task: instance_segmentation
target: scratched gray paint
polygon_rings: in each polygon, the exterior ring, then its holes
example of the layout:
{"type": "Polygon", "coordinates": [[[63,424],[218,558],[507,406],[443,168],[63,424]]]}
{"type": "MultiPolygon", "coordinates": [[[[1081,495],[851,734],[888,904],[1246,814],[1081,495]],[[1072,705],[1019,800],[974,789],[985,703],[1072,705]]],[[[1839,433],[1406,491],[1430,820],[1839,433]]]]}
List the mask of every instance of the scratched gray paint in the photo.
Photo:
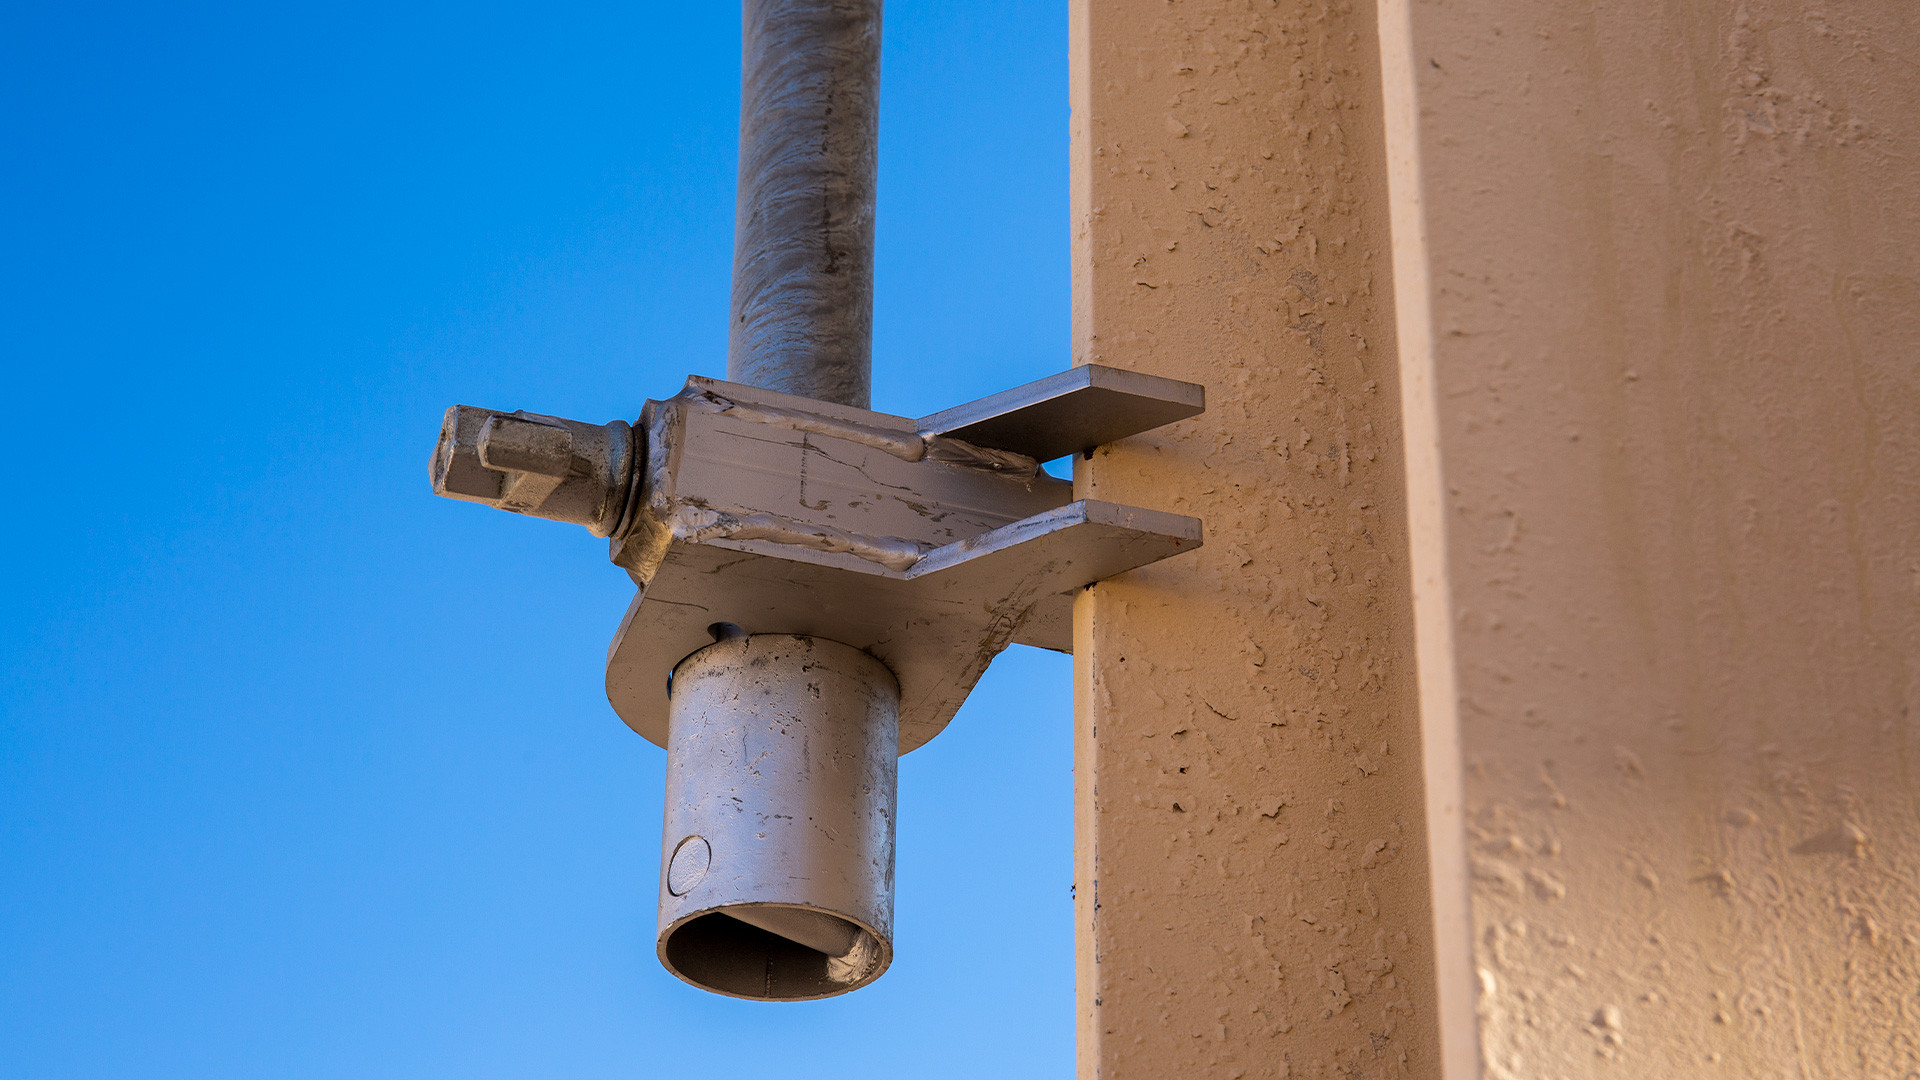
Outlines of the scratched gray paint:
{"type": "Polygon", "coordinates": [[[437,493],[581,525],[610,539],[610,553],[640,587],[608,654],[608,699],[629,727],[668,749],[668,791],[657,944],[660,961],[682,979],[718,993],[761,1000],[794,1000],[842,994],[876,979],[891,960],[894,758],[928,741],[948,723],[995,655],[1015,640],[1065,651],[1073,589],[1200,546],[1201,524],[1192,518],[1083,499],[1016,447],[1047,452],[1118,438],[1200,412],[1205,398],[1200,386],[1105,369],[1078,369],[918,421],[697,376],[673,399],[647,402],[638,428],[456,406],[445,419],[430,470],[437,493]],[[982,445],[953,437],[956,430],[1004,445],[982,445]]]}
{"type": "Polygon", "coordinates": [[[631,430],[622,422],[601,426],[459,406],[450,411],[433,462],[438,493],[611,532],[611,556],[641,586],[609,652],[606,686],[613,708],[632,729],[662,746],[667,742],[667,676],[676,663],[710,642],[709,625],[726,621],[754,633],[812,634],[867,650],[887,665],[902,684],[900,750],[912,750],[942,730],[994,656],[1012,642],[1069,651],[1071,592],[1081,586],[1200,546],[1202,529],[1195,519],[1097,501],[1072,501],[1070,485],[1046,475],[1020,448],[1087,448],[1201,412],[1205,396],[1198,385],[1087,366],[917,421],[695,376],[672,400],[649,402],[631,449],[611,450],[631,430]],[[508,503],[509,495],[531,490],[517,466],[535,469],[549,500],[508,503]],[[1003,445],[981,446],[952,437],[960,429],[1003,445]]]}
{"type": "Polygon", "coordinates": [[[862,408],[869,406],[881,0],[746,0],[743,6],[743,65],[739,171],[728,368],[728,380],[862,408]]]}
{"type": "Polygon", "coordinates": [[[888,668],[863,651],[825,639],[784,635],[739,635],[723,629],[721,639],[685,659],[675,672],[668,760],[657,948],[662,964],[685,981],[717,993],[760,1000],[800,1000],[844,994],[878,978],[890,963],[893,900],[898,686],[888,668]]]}
{"type": "MultiPolygon", "coordinates": [[[[628,531],[614,541],[613,557],[641,587],[609,652],[608,699],[633,730],[664,746],[668,733],[667,675],[680,660],[709,642],[708,626],[727,621],[753,633],[807,634],[865,649],[884,662],[900,682],[900,750],[914,750],[942,730],[995,655],[1015,641],[1066,651],[1072,589],[1201,546],[1201,525],[1195,519],[1096,501],[1072,501],[1070,485],[1039,472],[1032,459],[993,447],[962,454],[913,453],[923,422],[697,377],[675,399],[648,403],[641,429],[647,441],[642,499],[628,531]]],[[[1019,421],[1024,413],[1044,419],[1063,405],[1059,394],[1012,395],[1002,411],[957,409],[969,423],[1005,418],[1004,430],[1038,437],[1019,421]]],[[[1172,400],[1186,416],[1202,407],[1198,386],[1142,377],[1129,391],[1172,400]]],[[[1091,411],[1120,400],[1122,418],[1163,417],[1166,404],[1151,407],[1087,380],[1081,390],[1091,411]]],[[[1101,421],[1102,433],[1133,433],[1101,421]]]]}

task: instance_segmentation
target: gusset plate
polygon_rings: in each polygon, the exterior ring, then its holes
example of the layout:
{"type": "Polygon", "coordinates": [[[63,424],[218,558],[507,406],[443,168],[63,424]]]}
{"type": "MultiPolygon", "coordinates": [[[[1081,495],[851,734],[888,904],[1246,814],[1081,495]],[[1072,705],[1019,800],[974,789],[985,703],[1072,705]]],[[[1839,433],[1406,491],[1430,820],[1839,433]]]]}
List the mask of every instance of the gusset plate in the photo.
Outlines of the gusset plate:
{"type": "Polygon", "coordinates": [[[644,591],[632,602],[610,648],[606,680],[609,701],[631,729],[659,745],[666,742],[669,676],[679,661],[713,641],[711,626],[731,623],[750,633],[788,633],[821,636],[864,649],[888,665],[902,684],[900,746],[903,753],[925,743],[946,726],[994,656],[1015,640],[1068,652],[1068,598],[1074,589],[1200,546],[1201,522],[1193,518],[1084,499],[937,549],[906,571],[858,571],[705,544],[675,542],[644,591]]]}

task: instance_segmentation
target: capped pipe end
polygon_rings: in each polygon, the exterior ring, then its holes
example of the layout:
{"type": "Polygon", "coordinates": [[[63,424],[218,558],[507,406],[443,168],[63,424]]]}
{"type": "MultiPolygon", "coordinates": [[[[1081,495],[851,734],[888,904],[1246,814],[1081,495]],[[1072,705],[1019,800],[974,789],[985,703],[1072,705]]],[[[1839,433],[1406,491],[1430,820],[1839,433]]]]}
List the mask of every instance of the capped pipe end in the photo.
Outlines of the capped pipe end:
{"type": "Polygon", "coordinates": [[[513,512],[581,525],[599,537],[611,536],[620,526],[631,497],[636,453],[631,426],[620,420],[599,426],[528,412],[504,413],[458,404],[447,410],[430,464],[430,479],[436,495],[484,504],[513,512]]]}

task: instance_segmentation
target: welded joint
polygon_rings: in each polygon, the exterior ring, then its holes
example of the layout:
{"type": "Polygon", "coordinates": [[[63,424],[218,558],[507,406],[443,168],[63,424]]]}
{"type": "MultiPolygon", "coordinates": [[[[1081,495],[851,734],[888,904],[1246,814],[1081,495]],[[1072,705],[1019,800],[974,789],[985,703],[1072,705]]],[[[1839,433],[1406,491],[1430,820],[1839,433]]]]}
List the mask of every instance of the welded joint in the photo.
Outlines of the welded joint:
{"type": "Polygon", "coordinates": [[[1197,414],[1206,407],[1201,386],[1089,364],[918,420],[702,377],[691,377],[679,395],[646,403],[638,423],[588,424],[537,414],[456,407],[448,412],[433,459],[434,490],[447,496],[576,524],[610,540],[610,556],[641,587],[608,653],[608,699],[633,730],[664,744],[669,672],[708,641],[707,626],[729,621],[754,634],[802,634],[846,643],[880,658],[901,680],[901,749],[919,746],[945,726],[996,652],[1013,642],[1070,652],[1071,593],[1082,586],[1198,548],[1203,540],[1200,521],[1179,515],[1073,497],[1072,484],[1040,469],[1039,461],[1085,450],[1197,414]]]}
{"type": "Polygon", "coordinates": [[[995,655],[1014,641],[1068,651],[1072,591],[1201,546],[1201,522],[1190,517],[1082,498],[1040,464],[1202,412],[1200,386],[1088,365],[918,420],[696,376],[673,398],[647,402],[637,423],[587,424],[551,416],[457,406],[447,411],[430,469],[436,494],[583,526],[610,541],[610,554],[640,588],[608,653],[607,697],[629,727],[669,750],[656,953],[670,972],[706,990],[757,1000],[801,1000],[842,994],[877,979],[892,960],[893,824],[898,756],[927,742],[949,722],[995,655]]]}

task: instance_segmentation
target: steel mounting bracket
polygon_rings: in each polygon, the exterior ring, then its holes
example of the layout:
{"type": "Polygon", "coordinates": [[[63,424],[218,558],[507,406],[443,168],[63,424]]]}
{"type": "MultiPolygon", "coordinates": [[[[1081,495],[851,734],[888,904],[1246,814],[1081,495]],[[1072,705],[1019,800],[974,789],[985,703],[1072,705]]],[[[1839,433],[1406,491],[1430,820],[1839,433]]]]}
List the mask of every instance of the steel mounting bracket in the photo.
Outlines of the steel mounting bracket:
{"type": "Polygon", "coordinates": [[[1071,483],[1048,475],[1040,464],[1196,415],[1204,409],[1204,389],[1195,384],[1088,364],[917,420],[696,376],[671,399],[647,402],[638,425],[589,425],[526,413],[504,414],[463,406],[449,410],[432,466],[436,493],[584,525],[610,538],[611,556],[640,586],[609,648],[605,687],[613,708],[635,732],[665,746],[671,674],[684,659],[725,635],[778,633],[821,637],[866,651],[887,666],[900,682],[900,753],[924,744],[946,726],[994,656],[1012,642],[1071,652],[1071,594],[1084,586],[1202,545],[1201,522],[1191,517],[1073,497],[1071,483]]]}

